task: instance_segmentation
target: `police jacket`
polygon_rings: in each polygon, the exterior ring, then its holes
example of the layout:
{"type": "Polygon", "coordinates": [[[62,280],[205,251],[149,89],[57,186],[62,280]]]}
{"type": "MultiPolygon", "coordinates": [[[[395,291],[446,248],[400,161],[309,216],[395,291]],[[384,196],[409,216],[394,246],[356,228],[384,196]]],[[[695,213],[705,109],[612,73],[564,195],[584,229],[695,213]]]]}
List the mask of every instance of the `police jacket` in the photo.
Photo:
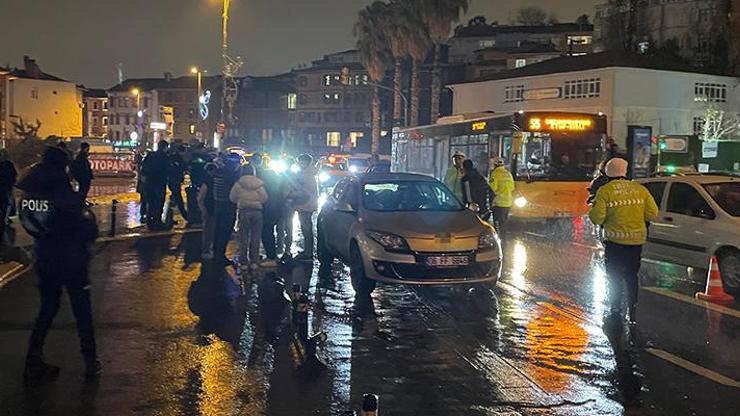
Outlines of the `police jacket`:
{"type": "Polygon", "coordinates": [[[40,269],[49,268],[60,270],[74,270],[82,267],[86,268],[90,258],[89,245],[97,238],[98,230],[94,215],[88,210],[81,196],[73,190],[65,170],[66,160],[60,160],[61,149],[48,148],[42,162],[32,167],[29,172],[17,185],[23,192],[20,204],[20,214],[22,225],[34,237],[37,265],[40,269]],[[58,153],[51,156],[47,153],[58,153]]]}
{"type": "Polygon", "coordinates": [[[639,183],[621,177],[612,179],[598,190],[594,200],[594,204],[589,213],[589,217],[594,224],[604,226],[606,240],[616,243],[626,245],[641,245],[646,242],[647,234],[647,228],[646,223],[655,219],[658,213],[658,208],[653,198],[647,189],[639,183]]]}
{"type": "Polygon", "coordinates": [[[461,183],[461,180],[463,176],[462,172],[456,167],[452,166],[446,171],[444,179],[444,183],[448,188],[451,191],[462,201],[463,195],[461,183]]]}
{"type": "Polygon", "coordinates": [[[141,171],[145,185],[156,188],[164,188],[167,183],[170,162],[167,153],[163,150],[160,150],[148,153],[142,163],[142,167],[141,171]]]}
{"type": "Polygon", "coordinates": [[[491,171],[489,179],[489,185],[495,195],[493,205],[496,207],[511,207],[513,204],[513,192],[515,188],[513,177],[509,171],[504,166],[500,166],[491,171]]]}

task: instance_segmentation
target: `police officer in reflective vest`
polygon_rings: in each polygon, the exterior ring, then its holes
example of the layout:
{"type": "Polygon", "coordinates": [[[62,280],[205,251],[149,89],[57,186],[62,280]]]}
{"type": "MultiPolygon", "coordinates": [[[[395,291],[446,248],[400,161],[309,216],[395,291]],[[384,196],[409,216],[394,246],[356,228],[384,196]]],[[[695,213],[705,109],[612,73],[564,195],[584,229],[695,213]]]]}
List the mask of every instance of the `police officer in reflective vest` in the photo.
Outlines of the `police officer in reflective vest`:
{"type": "Polygon", "coordinates": [[[43,358],[43,344],[53,320],[59,309],[62,289],[66,289],[76,321],[82,354],[86,365],[85,377],[96,378],[100,371],[100,364],[97,358],[91,310],[90,289],[88,278],[88,266],[91,259],[90,246],[97,236],[98,230],[94,216],[86,207],[83,198],[73,190],[67,172],[68,156],[62,149],[47,147],[40,162],[17,185],[24,193],[19,207],[22,225],[34,238],[35,262],[41,305],[30,338],[26,361],[25,374],[27,378],[48,380],[56,378],[60,368],[46,363],[43,358]]]}
{"type": "Polygon", "coordinates": [[[638,272],[640,267],[642,246],[647,240],[647,222],[654,220],[658,213],[658,208],[652,196],[644,186],[627,178],[627,161],[620,158],[613,158],[605,165],[605,172],[610,181],[599,188],[595,196],[593,206],[588,215],[594,224],[603,226],[605,238],[605,263],[609,284],[610,318],[622,320],[626,317],[623,302],[626,293],[629,321],[635,322],[639,287],[638,272]]]}

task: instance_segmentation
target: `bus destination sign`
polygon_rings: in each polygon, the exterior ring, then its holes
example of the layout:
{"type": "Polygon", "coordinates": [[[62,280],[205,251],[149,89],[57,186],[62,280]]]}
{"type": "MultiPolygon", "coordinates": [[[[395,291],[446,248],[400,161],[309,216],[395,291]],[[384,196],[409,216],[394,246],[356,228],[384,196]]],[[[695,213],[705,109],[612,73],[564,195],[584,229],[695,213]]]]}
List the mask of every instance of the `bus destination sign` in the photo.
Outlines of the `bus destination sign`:
{"type": "Polygon", "coordinates": [[[531,117],[528,121],[528,131],[585,131],[591,129],[594,123],[591,118],[574,118],[570,117],[566,118],[554,117],[531,117]]]}

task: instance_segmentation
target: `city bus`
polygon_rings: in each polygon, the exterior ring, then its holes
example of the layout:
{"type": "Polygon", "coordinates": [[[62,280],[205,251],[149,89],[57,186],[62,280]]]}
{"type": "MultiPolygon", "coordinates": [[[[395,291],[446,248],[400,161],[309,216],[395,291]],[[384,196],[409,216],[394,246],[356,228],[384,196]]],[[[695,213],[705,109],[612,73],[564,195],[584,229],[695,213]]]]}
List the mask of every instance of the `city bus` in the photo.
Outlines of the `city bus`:
{"type": "Polygon", "coordinates": [[[588,186],[602,158],[606,139],[607,118],[601,114],[554,112],[521,112],[512,114],[497,114],[487,113],[451,116],[440,119],[437,124],[396,130],[393,134],[391,170],[426,174],[441,179],[450,166],[452,155],[459,151],[466,155],[485,177],[490,173],[493,158],[502,157],[516,180],[515,201],[511,211],[512,216],[521,219],[542,219],[573,218],[587,214],[588,186]]]}

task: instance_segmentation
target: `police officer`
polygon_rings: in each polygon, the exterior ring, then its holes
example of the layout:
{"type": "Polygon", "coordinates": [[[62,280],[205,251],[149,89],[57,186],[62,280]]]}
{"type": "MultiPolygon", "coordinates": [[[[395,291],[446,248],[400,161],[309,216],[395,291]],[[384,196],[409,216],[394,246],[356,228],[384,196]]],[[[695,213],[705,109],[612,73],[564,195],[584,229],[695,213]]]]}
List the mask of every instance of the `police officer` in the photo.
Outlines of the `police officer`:
{"type": "Polygon", "coordinates": [[[35,239],[35,267],[38,277],[38,288],[41,300],[41,306],[33,328],[28,347],[25,370],[26,377],[52,379],[58,375],[59,367],[47,364],[43,358],[43,344],[53,320],[59,309],[62,288],[66,289],[76,321],[82,355],[85,361],[87,378],[98,377],[100,370],[100,364],[97,358],[92,319],[88,267],[91,257],[89,246],[97,237],[98,231],[94,216],[86,207],[83,198],[73,190],[67,173],[68,157],[64,151],[56,147],[46,147],[41,163],[34,166],[18,186],[23,192],[20,214],[23,226],[35,239]]]}
{"type": "Polygon", "coordinates": [[[610,319],[626,319],[625,312],[628,312],[630,321],[635,322],[639,286],[638,273],[640,266],[642,246],[646,241],[647,235],[646,223],[655,219],[658,213],[658,208],[653,198],[646,188],[638,183],[627,179],[627,161],[621,158],[613,158],[606,164],[605,171],[610,180],[597,191],[589,217],[594,224],[603,226],[605,238],[605,264],[609,283],[610,319]],[[626,290],[627,311],[622,308],[626,290]]]}
{"type": "Polygon", "coordinates": [[[513,193],[515,186],[512,174],[506,168],[503,158],[498,157],[493,160],[494,167],[489,176],[489,185],[495,195],[492,208],[494,225],[502,239],[505,237],[508,219],[511,207],[513,204],[513,193]]]}
{"type": "Polygon", "coordinates": [[[463,168],[463,163],[465,159],[465,154],[460,151],[456,151],[452,158],[453,164],[448,169],[445,174],[444,183],[448,188],[451,191],[461,200],[463,199],[462,183],[461,182],[464,175],[463,168]]]}

